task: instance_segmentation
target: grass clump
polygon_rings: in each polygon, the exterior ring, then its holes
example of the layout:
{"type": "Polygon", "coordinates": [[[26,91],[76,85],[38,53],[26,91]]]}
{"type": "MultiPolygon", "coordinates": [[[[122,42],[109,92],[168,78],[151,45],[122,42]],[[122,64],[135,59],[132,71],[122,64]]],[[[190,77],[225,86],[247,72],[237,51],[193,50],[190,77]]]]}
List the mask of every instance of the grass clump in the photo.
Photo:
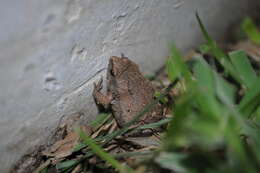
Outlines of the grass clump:
{"type": "MultiPolygon", "coordinates": [[[[225,54],[210,37],[197,14],[197,18],[204,36],[207,42],[207,46],[211,55],[224,69],[225,73],[219,73],[215,63],[210,64],[205,61],[202,56],[197,57],[193,66],[189,71],[193,75],[186,80],[187,92],[177,98],[173,111],[174,117],[171,121],[164,142],[163,151],[156,160],[159,165],[172,171],[183,172],[258,172],[260,163],[260,131],[259,120],[255,120],[258,115],[260,100],[260,77],[256,75],[257,73],[251,65],[245,52],[241,51],[235,51],[225,54]],[[240,90],[243,90],[243,94],[238,97],[240,90]]],[[[172,64],[168,62],[168,68],[177,68],[181,71],[188,71],[184,61],[180,64],[176,63],[172,64]]],[[[171,58],[180,62],[180,56],[174,47],[171,58]]],[[[180,78],[187,78],[183,73],[178,73],[180,78]]],[[[168,70],[169,76],[173,75],[172,71],[168,70]]]]}

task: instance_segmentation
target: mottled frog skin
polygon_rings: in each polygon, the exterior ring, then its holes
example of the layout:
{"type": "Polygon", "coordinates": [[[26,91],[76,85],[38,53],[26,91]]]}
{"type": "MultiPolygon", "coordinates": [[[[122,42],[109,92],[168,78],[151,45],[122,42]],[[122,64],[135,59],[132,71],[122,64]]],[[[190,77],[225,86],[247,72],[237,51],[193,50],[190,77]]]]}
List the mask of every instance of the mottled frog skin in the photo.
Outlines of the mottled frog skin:
{"type": "MultiPolygon", "coordinates": [[[[114,116],[120,128],[125,126],[124,125],[133,119],[139,112],[143,110],[144,106],[152,102],[154,98],[155,91],[150,81],[143,76],[140,71],[138,65],[126,57],[119,57],[113,56],[109,59],[109,63],[107,73],[107,93],[105,94],[101,93],[102,85],[102,78],[98,84],[94,84],[94,88],[93,95],[95,99],[97,104],[104,106],[104,108],[111,108],[114,116]]],[[[137,124],[143,124],[155,122],[163,118],[163,111],[162,106],[158,103],[152,110],[148,112],[141,118],[137,124]]]]}

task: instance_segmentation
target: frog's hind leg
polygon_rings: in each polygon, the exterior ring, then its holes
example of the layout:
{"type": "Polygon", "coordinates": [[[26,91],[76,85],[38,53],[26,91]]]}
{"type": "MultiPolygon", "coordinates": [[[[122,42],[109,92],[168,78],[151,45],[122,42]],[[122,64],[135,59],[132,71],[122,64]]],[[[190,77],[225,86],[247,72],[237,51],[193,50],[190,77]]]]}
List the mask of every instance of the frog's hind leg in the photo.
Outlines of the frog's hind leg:
{"type": "Polygon", "coordinates": [[[103,87],[102,85],[103,79],[101,78],[97,84],[95,82],[94,85],[93,96],[97,104],[97,105],[101,105],[102,106],[106,109],[108,109],[110,104],[112,100],[112,94],[110,92],[106,94],[106,95],[101,92],[101,91],[103,87]]]}

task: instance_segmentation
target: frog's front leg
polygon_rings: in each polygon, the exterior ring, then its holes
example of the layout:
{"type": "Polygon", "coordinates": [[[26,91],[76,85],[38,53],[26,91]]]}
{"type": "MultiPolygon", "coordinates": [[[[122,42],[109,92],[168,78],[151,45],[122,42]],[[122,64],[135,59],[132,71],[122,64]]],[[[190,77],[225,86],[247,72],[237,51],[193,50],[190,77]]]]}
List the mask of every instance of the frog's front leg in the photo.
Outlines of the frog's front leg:
{"type": "Polygon", "coordinates": [[[94,85],[93,96],[97,104],[102,106],[106,109],[108,109],[112,100],[112,94],[110,92],[106,94],[106,95],[101,92],[102,88],[102,84],[103,80],[102,77],[97,84],[95,82],[94,85]]]}

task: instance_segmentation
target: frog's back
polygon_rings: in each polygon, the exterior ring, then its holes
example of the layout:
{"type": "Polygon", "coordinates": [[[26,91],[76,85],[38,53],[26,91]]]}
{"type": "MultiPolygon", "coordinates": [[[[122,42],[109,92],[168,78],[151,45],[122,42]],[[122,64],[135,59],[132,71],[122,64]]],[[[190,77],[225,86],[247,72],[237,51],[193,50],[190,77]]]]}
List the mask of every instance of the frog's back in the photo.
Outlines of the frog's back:
{"type": "MultiPolygon", "coordinates": [[[[117,120],[119,125],[122,126],[133,119],[137,114],[143,110],[144,106],[152,102],[154,98],[154,93],[155,91],[150,81],[143,76],[139,70],[137,65],[133,65],[128,67],[126,71],[120,75],[120,77],[115,80],[115,88],[118,88],[115,90],[114,97],[115,99],[112,105],[112,109],[117,120]]],[[[158,104],[150,111],[143,116],[141,120],[144,123],[148,123],[157,121],[161,119],[162,111],[162,107],[158,104]]]]}

